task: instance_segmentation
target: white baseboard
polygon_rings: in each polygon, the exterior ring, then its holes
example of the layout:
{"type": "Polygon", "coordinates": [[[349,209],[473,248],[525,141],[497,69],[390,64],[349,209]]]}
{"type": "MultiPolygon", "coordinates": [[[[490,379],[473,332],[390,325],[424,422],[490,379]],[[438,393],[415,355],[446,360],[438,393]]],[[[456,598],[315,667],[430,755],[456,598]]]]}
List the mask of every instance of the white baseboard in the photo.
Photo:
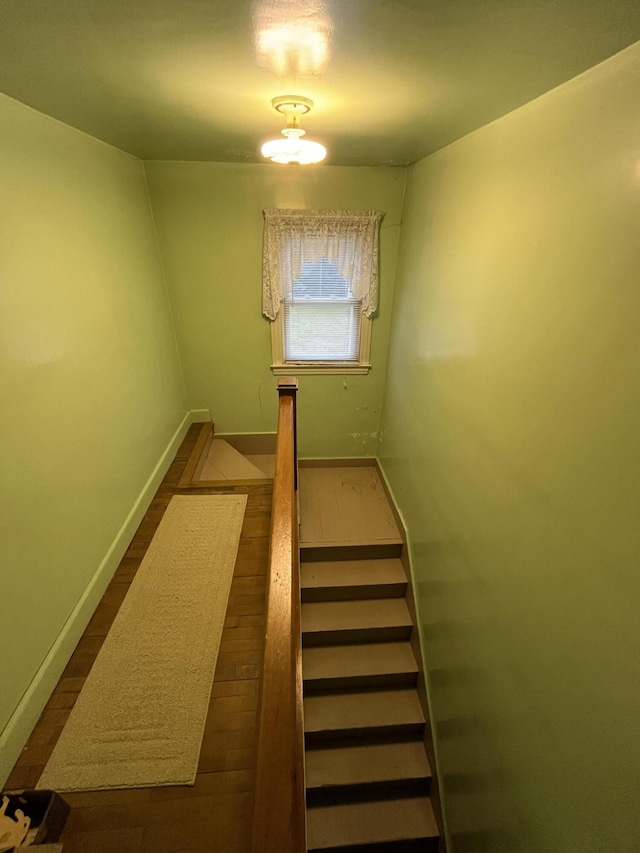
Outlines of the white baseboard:
{"type": "Polygon", "coordinates": [[[3,786],[51,695],[75,648],[105,591],[178,449],[191,423],[210,420],[209,410],[192,410],[187,412],[162,454],[121,527],[41,665],[8,722],[0,734],[0,788],[3,786]]]}
{"type": "MultiPolygon", "coordinates": [[[[398,503],[385,470],[381,459],[377,458],[378,470],[382,477],[388,494],[404,529],[406,541],[405,546],[408,560],[411,583],[415,594],[419,587],[415,572],[415,564],[410,530],[405,517],[398,503]]],[[[416,628],[418,633],[422,658],[426,676],[426,662],[427,658],[424,634],[424,624],[418,612],[416,628]]],[[[445,805],[443,797],[441,802],[446,848],[451,851],[451,840],[449,832],[445,805]]],[[[443,779],[440,763],[436,731],[432,731],[436,770],[438,779],[443,779]]],[[[426,677],[426,688],[430,719],[435,719],[432,710],[432,701],[429,680],[426,677]]],[[[415,595],[415,606],[418,611],[419,604],[415,595]]]]}

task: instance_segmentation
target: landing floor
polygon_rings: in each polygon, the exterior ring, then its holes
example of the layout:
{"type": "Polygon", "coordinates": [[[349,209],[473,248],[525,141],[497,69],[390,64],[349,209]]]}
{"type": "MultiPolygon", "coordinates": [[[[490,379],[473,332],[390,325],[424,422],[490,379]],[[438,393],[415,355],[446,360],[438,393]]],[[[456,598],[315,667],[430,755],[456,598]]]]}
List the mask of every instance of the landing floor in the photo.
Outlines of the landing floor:
{"type": "Polygon", "coordinates": [[[301,522],[300,543],[302,547],[388,544],[401,543],[402,539],[389,504],[381,479],[375,465],[354,467],[300,467],[299,474],[300,509],[301,522]]]}
{"type": "MultiPolygon", "coordinates": [[[[196,490],[198,494],[227,492],[248,493],[248,501],[231,590],[195,786],[64,794],[72,809],[62,838],[65,853],[209,853],[246,853],[250,845],[255,767],[255,731],[259,683],[264,643],[264,619],[272,484],[196,490]]],[[[201,427],[194,424],[187,435],[115,575],[75,651],[7,784],[6,790],[33,787],[38,780],[171,497],[177,492],[177,485],[201,427]]]]}

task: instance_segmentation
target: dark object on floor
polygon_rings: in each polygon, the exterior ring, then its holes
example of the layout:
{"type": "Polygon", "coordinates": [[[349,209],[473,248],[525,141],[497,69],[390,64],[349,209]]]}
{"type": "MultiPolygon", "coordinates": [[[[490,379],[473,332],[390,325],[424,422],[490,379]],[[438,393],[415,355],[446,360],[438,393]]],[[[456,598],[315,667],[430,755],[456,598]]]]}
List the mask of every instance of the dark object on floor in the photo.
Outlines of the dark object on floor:
{"type": "Polygon", "coordinates": [[[30,826],[25,840],[22,845],[42,845],[57,842],[63,831],[70,809],[68,803],[56,792],[48,790],[27,790],[20,792],[6,792],[4,796],[8,797],[9,802],[6,808],[6,815],[15,819],[15,814],[19,809],[30,821],[30,826]]]}

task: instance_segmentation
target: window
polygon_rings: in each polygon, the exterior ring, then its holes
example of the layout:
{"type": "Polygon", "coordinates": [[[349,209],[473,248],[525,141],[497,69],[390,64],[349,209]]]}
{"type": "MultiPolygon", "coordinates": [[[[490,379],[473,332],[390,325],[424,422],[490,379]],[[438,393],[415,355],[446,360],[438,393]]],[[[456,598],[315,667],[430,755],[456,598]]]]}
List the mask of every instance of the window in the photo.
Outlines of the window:
{"type": "Polygon", "coordinates": [[[349,282],[339,276],[337,262],[332,264],[324,258],[317,262],[304,261],[300,278],[293,282],[292,293],[283,301],[283,345],[285,362],[312,362],[335,361],[356,363],[360,361],[361,322],[362,307],[361,302],[350,295],[349,282]]]}
{"type": "Polygon", "coordinates": [[[271,320],[273,373],[368,373],[372,315],[377,305],[377,239],[380,214],[372,212],[363,214],[344,211],[313,211],[274,210],[265,212],[265,241],[263,265],[263,312],[271,320]]]}

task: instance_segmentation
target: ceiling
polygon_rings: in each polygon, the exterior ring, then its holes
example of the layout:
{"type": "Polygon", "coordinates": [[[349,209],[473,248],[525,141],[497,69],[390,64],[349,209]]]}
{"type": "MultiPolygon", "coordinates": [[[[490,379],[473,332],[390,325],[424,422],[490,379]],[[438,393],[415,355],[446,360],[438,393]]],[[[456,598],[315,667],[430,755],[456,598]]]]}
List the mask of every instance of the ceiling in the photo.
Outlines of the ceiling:
{"type": "Polygon", "coordinates": [[[402,165],[416,161],[562,83],[640,39],[640,2],[634,0],[328,0],[33,0],[2,0],[0,7],[0,91],[144,159],[167,159],[260,162],[259,145],[282,128],[283,120],[270,106],[272,96],[294,93],[313,98],[315,109],[302,121],[309,138],[322,142],[330,149],[326,163],[349,165],[402,165]]]}

